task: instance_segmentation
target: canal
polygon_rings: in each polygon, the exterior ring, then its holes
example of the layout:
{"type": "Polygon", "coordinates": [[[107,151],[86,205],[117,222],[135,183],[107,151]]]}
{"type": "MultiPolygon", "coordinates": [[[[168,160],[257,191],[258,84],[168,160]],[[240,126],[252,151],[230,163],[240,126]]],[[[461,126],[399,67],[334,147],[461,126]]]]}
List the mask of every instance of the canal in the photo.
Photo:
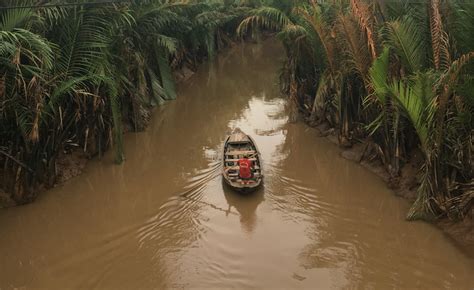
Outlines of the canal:
{"type": "Polygon", "coordinates": [[[278,43],[271,40],[258,44],[239,45],[223,52],[178,88],[178,100],[166,104],[155,111],[153,120],[146,132],[125,135],[126,162],[121,166],[114,165],[112,151],[101,159],[90,161],[82,175],[41,195],[35,203],[0,211],[0,289],[17,288],[110,288],[256,288],[418,288],[431,289],[440,288],[471,289],[474,284],[474,263],[434,226],[419,222],[406,222],[404,218],[409,206],[407,201],[396,197],[379,178],[358,165],[339,157],[339,149],[304,124],[292,120],[287,100],[279,94],[278,76],[284,54],[278,43]],[[262,153],[265,182],[263,189],[250,196],[241,196],[224,187],[221,180],[220,152],[226,135],[237,126],[254,137],[262,153]]]}

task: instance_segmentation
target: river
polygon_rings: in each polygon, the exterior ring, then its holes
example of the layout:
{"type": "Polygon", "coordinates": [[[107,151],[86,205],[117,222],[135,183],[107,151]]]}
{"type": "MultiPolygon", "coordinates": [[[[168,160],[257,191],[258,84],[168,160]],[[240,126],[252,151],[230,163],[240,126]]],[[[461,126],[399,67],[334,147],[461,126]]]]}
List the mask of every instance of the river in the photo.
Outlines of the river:
{"type": "Polygon", "coordinates": [[[358,165],[339,157],[339,149],[302,123],[292,121],[286,99],[279,94],[278,77],[284,51],[272,40],[257,44],[239,45],[221,53],[213,62],[203,65],[193,77],[178,88],[178,100],[168,103],[156,110],[150,127],[144,132],[125,136],[126,162],[118,167],[113,162],[113,153],[109,152],[104,158],[90,161],[82,175],[41,195],[34,204],[0,211],[0,289],[17,288],[73,289],[204,288],[375,288],[472,289],[474,285],[474,262],[435,227],[421,222],[406,222],[404,218],[409,207],[407,201],[396,197],[379,178],[358,165]],[[220,173],[220,151],[226,134],[235,126],[254,136],[262,154],[265,183],[263,189],[250,196],[240,196],[222,185],[220,173]]]}

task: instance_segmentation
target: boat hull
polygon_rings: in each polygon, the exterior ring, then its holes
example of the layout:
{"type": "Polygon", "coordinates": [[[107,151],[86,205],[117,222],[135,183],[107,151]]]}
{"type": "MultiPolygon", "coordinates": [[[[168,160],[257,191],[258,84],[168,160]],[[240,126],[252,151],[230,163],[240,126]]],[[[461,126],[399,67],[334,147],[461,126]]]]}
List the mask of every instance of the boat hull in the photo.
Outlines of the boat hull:
{"type": "Polygon", "coordinates": [[[234,191],[244,195],[246,194],[250,194],[258,190],[262,186],[263,182],[263,180],[261,180],[253,184],[245,186],[242,185],[231,181],[227,179],[225,175],[223,173],[223,182],[226,186],[234,191]]]}
{"type": "Polygon", "coordinates": [[[251,193],[257,190],[262,185],[263,181],[262,166],[260,153],[253,139],[248,135],[244,133],[239,129],[237,129],[229,136],[228,136],[225,142],[223,150],[223,170],[222,174],[224,183],[233,190],[240,193],[245,194],[251,193]],[[239,162],[242,158],[246,158],[252,162],[252,178],[248,179],[241,179],[239,173],[239,162]]]}

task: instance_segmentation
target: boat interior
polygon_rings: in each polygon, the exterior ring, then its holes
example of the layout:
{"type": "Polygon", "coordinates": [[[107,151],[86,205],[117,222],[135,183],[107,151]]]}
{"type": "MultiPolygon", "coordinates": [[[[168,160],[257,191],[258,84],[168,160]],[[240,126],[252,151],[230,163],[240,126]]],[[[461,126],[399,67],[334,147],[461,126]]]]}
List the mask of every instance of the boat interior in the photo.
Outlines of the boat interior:
{"type": "Polygon", "coordinates": [[[239,181],[238,174],[239,169],[238,164],[239,159],[246,157],[250,160],[254,162],[254,178],[260,177],[260,166],[259,161],[257,157],[257,151],[254,145],[250,142],[236,142],[227,144],[225,152],[225,167],[228,168],[227,172],[229,177],[233,179],[233,181],[239,181]]]}

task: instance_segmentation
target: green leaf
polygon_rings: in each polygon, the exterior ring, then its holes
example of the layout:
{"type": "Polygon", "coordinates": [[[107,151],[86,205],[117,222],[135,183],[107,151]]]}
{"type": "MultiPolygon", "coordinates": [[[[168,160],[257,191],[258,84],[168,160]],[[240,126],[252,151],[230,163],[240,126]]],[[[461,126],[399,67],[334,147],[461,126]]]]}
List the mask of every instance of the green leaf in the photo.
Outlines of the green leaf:
{"type": "Polygon", "coordinates": [[[420,24],[416,22],[410,17],[406,17],[401,20],[392,21],[387,23],[388,33],[388,39],[387,43],[401,59],[402,63],[407,70],[412,73],[419,71],[423,68],[427,54],[426,55],[427,47],[421,31],[420,33],[420,24]]]}
{"type": "Polygon", "coordinates": [[[174,80],[172,72],[169,63],[167,55],[165,53],[161,53],[157,52],[157,60],[159,68],[162,84],[162,86],[164,90],[166,99],[168,100],[172,100],[176,99],[176,93],[174,80]]]}

